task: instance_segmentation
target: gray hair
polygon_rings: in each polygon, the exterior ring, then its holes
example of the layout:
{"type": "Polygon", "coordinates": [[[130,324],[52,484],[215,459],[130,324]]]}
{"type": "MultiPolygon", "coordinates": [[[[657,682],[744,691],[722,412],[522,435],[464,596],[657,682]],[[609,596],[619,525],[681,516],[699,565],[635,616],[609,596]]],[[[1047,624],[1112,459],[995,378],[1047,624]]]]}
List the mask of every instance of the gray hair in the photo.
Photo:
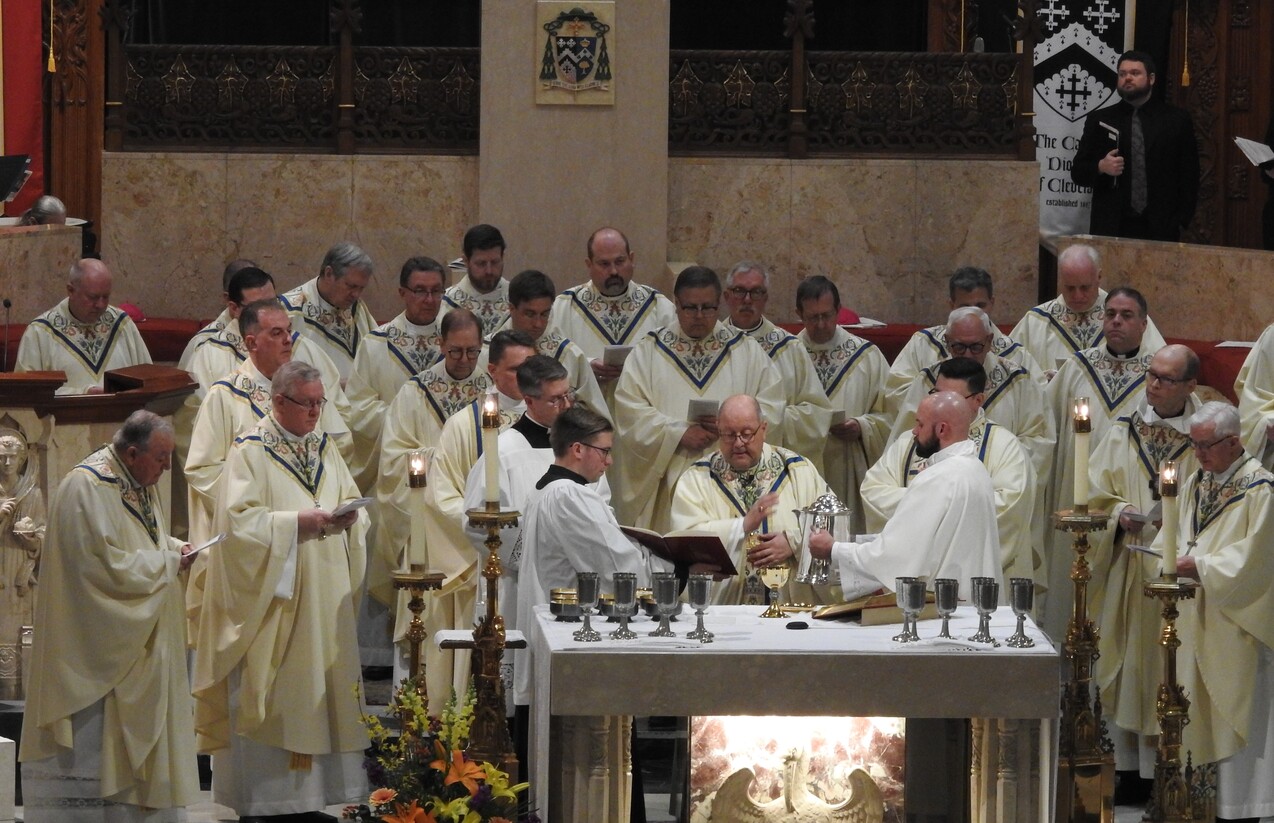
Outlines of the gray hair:
{"type": "Polygon", "coordinates": [[[1096,271],[1100,272],[1100,255],[1094,247],[1084,244],[1075,244],[1069,246],[1059,254],[1057,262],[1058,268],[1068,265],[1073,259],[1082,257],[1088,260],[1096,271]]]}
{"type": "Polygon", "coordinates": [[[110,271],[102,261],[96,258],[82,258],[71,264],[68,275],[68,285],[78,286],[85,275],[95,271],[100,271],[110,275],[110,271]]]}
{"type": "Polygon", "coordinates": [[[734,265],[729,271],[725,279],[725,287],[730,288],[733,284],[735,277],[740,274],[746,273],[750,271],[757,271],[762,275],[765,287],[769,289],[771,277],[770,272],[762,263],[749,260],[742,260],[734,265]]]}
{"type": "Polygon", "coordinates": [[[950,312],[945,329],[949,330],[960,321],[968,317],[975,317],[980,320],[984,330],[988,334],[994,334],[994,327],[990,318],[984,310],[975,306],[967,306],[954,309],[950,312]]]}
{"type": "Polygon", "coordinates": [[[58,198],[51,195],[45,195],[38,198],[30,208],[21,216],[20,225],[27,226],[45,224],[51,217],[67,217],[67,210],[65,204],[58,198]]]}
{"type": "Polygon", "coordinates": [[[1187,423],[1191,426],[1211,424],[1213,426],[1214,436],[1221,437],[1238,436],[1240,432],[1240,416],[1238,410],[1234,406],[1222,401],[1210,401],[1203,404],[1187,423]]]}
{"type": "Polygon", "coordinates": [[[321,373],[311,365],[303,361],[293,359],[279,367],[271,380],[271,395],[291,395],[300,385],[322,381],[321,373]]]}
{"type": "Polygon", "coordinates": [[[343,241],[331,247],[327,252],[322,261],[319,272],[320,277],[330,266],[335,279],[340,280],[350,268],[366,270],[370,276],[374,271],[374,266],[371,257],[358,246],[351,242],[343,241]]]}
{"type": "Polygon", "coordinates": [[[171,423],[153,412],[143,409],[139,409],[131,414],[115,433],[112,439],[112,446],[117,454],[121,454],[134,447],[141,451],[146,451],[153,436],[159,432],[173,437],[174,429],[171,423]]]}

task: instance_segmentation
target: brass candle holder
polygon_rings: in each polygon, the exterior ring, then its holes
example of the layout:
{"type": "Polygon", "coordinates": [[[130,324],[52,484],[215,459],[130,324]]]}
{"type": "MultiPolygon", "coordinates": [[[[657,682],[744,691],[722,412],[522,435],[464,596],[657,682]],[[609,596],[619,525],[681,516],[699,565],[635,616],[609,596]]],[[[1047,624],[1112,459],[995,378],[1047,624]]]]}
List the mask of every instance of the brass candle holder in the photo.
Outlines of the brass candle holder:
{"type": "Polygon", "coordinates": [[[1087,587],[1091,574],[1086,555],[1089,550],[1088,533],[1107,529],[1107,513],[1077,505],[1074,509],[1058,511],[1054,516],[1054,528],[1075,534],[1072,545],[1075,558],[1070,576],[1074,594],[1072,614],[1063,645],[1064,656],[1070,661],[1070,672],[1063,689],[1059,738],[1059,755],[1056,821],[1113,823],[1115,768],[1113,749],[1102,715],[1100,694],[1092,682],[1093,667],[1098,656],[1099,632],[1088,614],[1087,587]]]}
{"type": "Polygon", "coordinates": [[[441,588],[446,577],[440,572],[427,571],[423,564],[411,564],[410,569],[402,569],[394,571],[391,576],[395,590],[408,590],[410,596],[408,607],[412,614],[412,619],[406,632],[406,638],[409,643],[409,676],[415,684],[424,704],[428,705],[427,688],[423,668],[422,647],[427,635],[421,616],[424,609],[424,592],[441,588]]]}
{"type": "Polygon", "coordinates": [[[505,717],[505,696],[501,668],[504,650],[508,648],[526,648],[525,640],[507,641],[504,619],[499,610],[499,580],[503,572],[499,551],[501,544],[500,529],[517,526],[520,512],[501,510],[498,502],[487,501],[484,507],[467,510],[466,514],[472,526],[486,529],[487,536],[484,542],[488,553],[481,575],[486,584],[486,612],[475,627],[472,640],[442,643],[443,648],[459,649],[465,648],[473,650],[472,670],[476,694],[474,715],[466,754],[473,760],[492,763],[507,773],[511,783],[518,781],[519,766],[505,717]]]}
{"type": "Polygon", "coordinates": [[[1163,626],[1159,642],[1164,648],[1164,676],[1158,690],[1156,711],[1161,731],[1157,748],[1153,788],[1143,819],[1157,823],[1180,823],[1213,819],[1208,800],[1195,784],[1193,769],[1188,765],[1183,768],[1181,754],[1183,728],[1189,723],[1188,711],[1190,703],[1177,679],[1176,656],[1180,643],[1175,626],[1178,614],[1177,601],[1193,599],[1199,586],[1198,582],[1178,578],[1175,574],[1145,581],[1143,589],[1144,596],[1158,598],[1162,604],[1163,626]]]}

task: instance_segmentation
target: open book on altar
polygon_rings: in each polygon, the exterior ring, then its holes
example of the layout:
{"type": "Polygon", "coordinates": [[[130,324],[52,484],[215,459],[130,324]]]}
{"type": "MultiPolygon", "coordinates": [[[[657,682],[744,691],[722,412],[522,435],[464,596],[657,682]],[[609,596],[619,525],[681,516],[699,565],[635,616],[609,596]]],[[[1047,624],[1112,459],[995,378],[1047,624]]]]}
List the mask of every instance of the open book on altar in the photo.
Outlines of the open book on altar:
{"type": "MultiPolygon", "coordinates": [[[[827,620],[857,620],[864,626],[899,624],[903,623],[903,612],[897,605],[895,593],[882,590],[875,593],[844,603],[821,607],[812,614],[812,618],[827,620]]],[[[933,591],[926,591],[924,607],[917,618],[923,620],[939,618],[933,591]]]]}
{"type": "Polygon", "coordinates": [[[662,535],[650,530],[621,525],[622,532],[660,558],[673,563],[688,566],[703,564],[719,569],[721,574],[734,577],[738,573],[719,536],[713,533],[700,531],[680,531],[662,535]]]}

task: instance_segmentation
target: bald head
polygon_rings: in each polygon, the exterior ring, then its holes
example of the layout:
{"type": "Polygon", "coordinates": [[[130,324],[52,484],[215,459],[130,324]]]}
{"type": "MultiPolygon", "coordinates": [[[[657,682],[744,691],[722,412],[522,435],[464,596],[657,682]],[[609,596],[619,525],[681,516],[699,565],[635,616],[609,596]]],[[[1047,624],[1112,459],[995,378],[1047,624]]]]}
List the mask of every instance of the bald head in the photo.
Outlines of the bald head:
{"type": "Polygon", "coordinates": [[[1068,308],[1077,312],[1087,312],[1097,302],[1100,279],[1100,261],[1097,251],[1090,246],[1078,244],[1067,247],[1058,257],[1058,284],[1061,295],[1068,308]]]}
{"type": "Polygon", "coordinates": [[[110,270],[100,259],[86,258],[78,261],[71,266],[68,278],[67,290],[68,296],[68,310],[80,323],[92,323],[97,321],[106,310],[109,305],[112,288],[112,276],[110,270]]]}
{"type": "Polygon", "coordinates": [[[748,395],[734,395],[723,401],[718,416],[718,426],[720,434],[720,453],[729,465],[737,471],[747,471],[759,463],[765,444],[766,426],[759,403],[755,397],[748,395]]]}
{"type": "Polygon", "coordinates": [[[944,449],[950,445],[967,439],[969,428],[974,419],[976,412],[960,394],[948,391],[942,391],[925,397],[921,402],[916,413],[916,425],[913,433],[918,444],[936,443],[938,449],[944,449]]]}
{"type": "Polygon", "coordinates": [[[738,429],[756,429],[760,425],[762,418],[762,412],[759,402],[754,396],[741,394],[732,396],[723,401],[720,408],[718,416],[723,425],[726,420],[738,423],[738,429]]]}
{"type": "Polygon", "coordinates": [[[1183,412],[1191,394],[1197,387],[1197,377],[1199,369],[1199,360],[1194,351],[1185,345],[1173,344],[1162,347],[1151,359],[1144,383],[1147,401],[1157,414],[1165,418],[1175,417],[1183,412]]]}

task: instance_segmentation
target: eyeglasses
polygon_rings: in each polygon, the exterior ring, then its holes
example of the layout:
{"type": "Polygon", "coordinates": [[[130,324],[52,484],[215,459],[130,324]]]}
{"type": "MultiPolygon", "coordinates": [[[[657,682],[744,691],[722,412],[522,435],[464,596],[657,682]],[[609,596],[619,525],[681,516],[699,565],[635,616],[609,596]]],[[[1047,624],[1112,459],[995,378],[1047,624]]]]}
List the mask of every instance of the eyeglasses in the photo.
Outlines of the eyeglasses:
{"type": "MultiPolygon", "coordinates": [[[[936,386],[929,389],[928,394],[933,395],[937,394],[941,391],[936,386]]],[[[977,392],[975,392],[970,394],[962,395],[965,399],[970,399],[977,395],[977,392]]]]}
{"type": "Polygon", "coordinates": [[[718,305],[714,304],[705,304],[701,305],[681,305],[678,310],[692,314],[710,314],[718,311],[718,305]]]}
{"type": "Polygon", "coordinates": [[[987,345],[984,341],[970,344],[952,341],[948,341],[948,347],[952,354],[958,355],[971,354],[977,355],[982,353],[987,350],[987,345]]]}
{"type": "Polygon", "coordinates": [[[278,395],[297,406],[305,409],[308,411],[313,411],[317,410],[321,411],[327,402],[326,398],[310,401],[299,401],[285,394],[278,395]]]}
{"type": "Polygon", "coordinates": [[[613,447],[605,447],[607,448],[600,447],[584,442],[579,442],[580,445],[598,452],[605,458],[610,458],[613,447]]]}
{"type": "Polygon", "coordinates": [[[1237,435],[1226,435],[1228,436],[1223,436],[1209,443],[1201,443],[1197,441],[1191,440],[1192,447],[1197,451],[1206,451],[1233,437],[1237,437],[1237,435]]]}
{"type": "Polygon", "coordinates": [[[482,350],[480,347],[476,348],[453,348],[444,349],[445,356],[454,359],[466,358],[467,359],[477,359],[481,354],[482,350]]]}
{"type": "Polygon", "coordinates": [[[759,434],[760,429],[752,431],[747,431],[735,433],[724,432],[720,432],[720,438],[723,442],[730,443],[736,442],[746,446],[759,434]]]}
{"type": "Polygon", "coordinates": [[[765,287],[760,287],[749,289],[741,287],[732,287],[727,290],[734,296],[739,299],[750,298],[754,300],[759,300],[767,296],[768,291],[765,287]]]}
{"type": "Polygon", "coordinates": [[[407,288],[406,291],[416,297],[423,298],[440,299],[445,292],[443,289],[413,288],[407,288]]]}
{"type": "Polygon", "coordinates": [[[575,390],[570,390],[563,394],[552,397],[541,398],[548,404],[558,409],[571,405],[576,401],[575,390]]]}
{"type": "Polygon", "coordinates": [[[1163,375],[1148,369],[1146,373],[1147,381],[1155,381],[1165,385],[1172,386],[1180,385],[1189,381],[1183,378],[1174,378],[1163,375]]]}

